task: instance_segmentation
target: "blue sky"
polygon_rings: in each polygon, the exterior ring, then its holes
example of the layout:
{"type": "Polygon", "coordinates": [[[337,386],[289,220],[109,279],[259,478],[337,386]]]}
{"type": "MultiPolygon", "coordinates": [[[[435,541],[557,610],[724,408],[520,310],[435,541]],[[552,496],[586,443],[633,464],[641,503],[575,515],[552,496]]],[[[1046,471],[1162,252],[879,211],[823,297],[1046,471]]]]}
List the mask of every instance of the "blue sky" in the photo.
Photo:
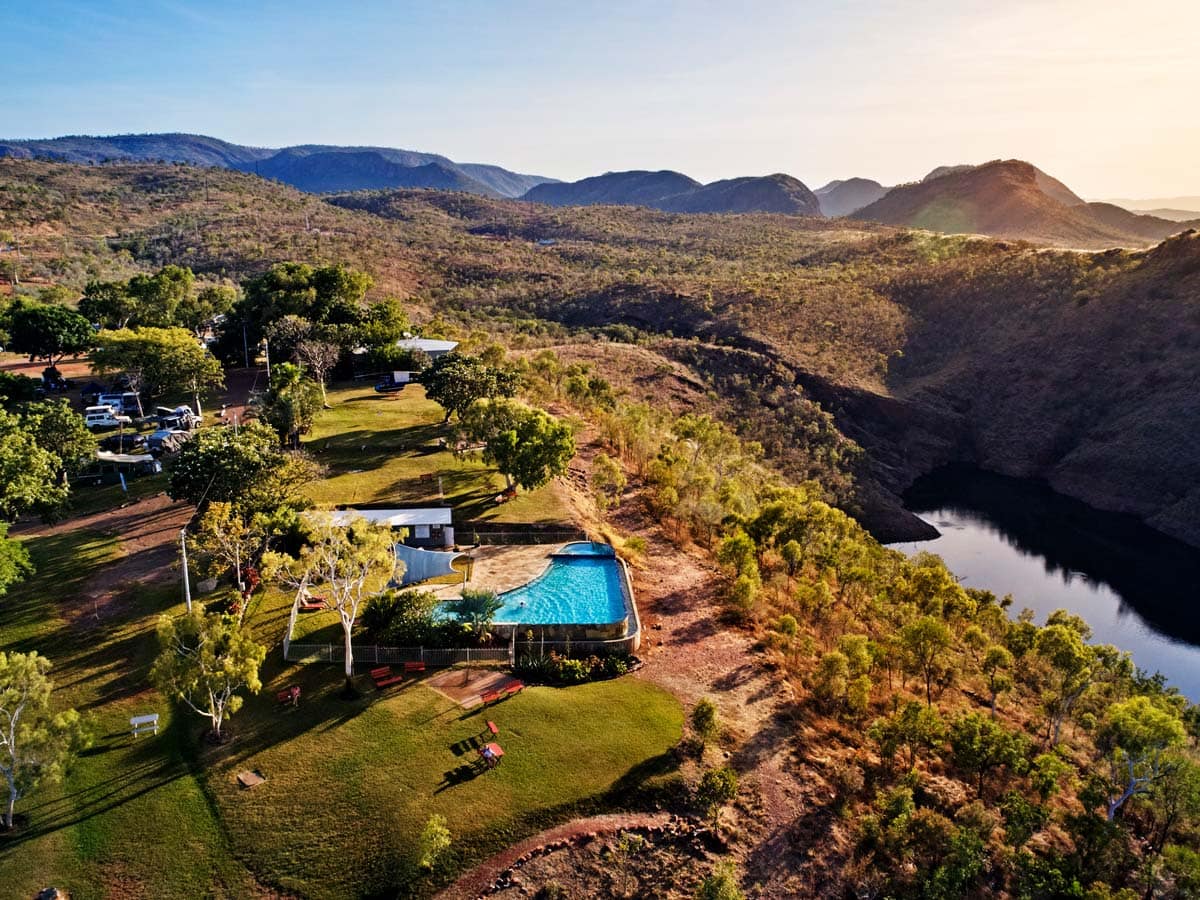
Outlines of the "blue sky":
{"type": "Polygon", "coordinates": [[[1200,30],[1200,3],[1190,0],[964,0],[789,2],[550,3],[246,2],[4,0],[0,5],[0,78],[5,86],[1,137],[180,130],[266,147],[308,142],[397,146],[565,178],[629,168],[675,168],[702,180],[786,170],[814,187],[832,178],[860,175],[891,183],[919,178],[935,165],[1014,157],[1030,159],[1086,196],[1159,196],[1200,192],[1194,67],[1200,30]]]}

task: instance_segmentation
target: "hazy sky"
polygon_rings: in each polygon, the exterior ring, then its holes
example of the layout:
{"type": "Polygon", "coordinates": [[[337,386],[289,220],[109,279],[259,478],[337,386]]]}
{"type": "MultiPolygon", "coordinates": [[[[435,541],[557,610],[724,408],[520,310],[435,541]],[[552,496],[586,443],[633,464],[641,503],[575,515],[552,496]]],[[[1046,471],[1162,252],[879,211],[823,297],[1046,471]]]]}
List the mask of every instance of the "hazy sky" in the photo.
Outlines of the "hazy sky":
{"type": "Polygon", "coordinates": [[[265,147],[307,142],[396,146],[570,179],[622,168],[675,168],[701,180],[785,171],[816,187],[833,178],[861,175],[892,183],[919,178],[935,165],[1015,157],[1029,159],[1088,197],[1200,194],[1200,122],[1196,70],[1200,49],[1200,0],[844,0],[840,2],[571,2],[424,3],[287,0],[280,2],[153,0],[0,0],[0,137],[43,137],[69,133],[191,131],[265,147]]]}

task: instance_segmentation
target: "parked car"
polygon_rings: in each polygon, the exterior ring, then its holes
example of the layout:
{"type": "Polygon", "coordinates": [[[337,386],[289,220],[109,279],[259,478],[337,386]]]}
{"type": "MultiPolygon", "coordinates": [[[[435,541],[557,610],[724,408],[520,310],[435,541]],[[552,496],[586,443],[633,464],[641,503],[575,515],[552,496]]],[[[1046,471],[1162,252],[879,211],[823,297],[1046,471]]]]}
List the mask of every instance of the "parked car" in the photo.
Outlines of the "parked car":
{"type": "Polygon", "coordinates": [[[90,429],[99,428],[114,428],[133,424],[131,417],[118,413],[109,405],[100,405],[86,408],[84,418],[86,427],[90,429]]]}

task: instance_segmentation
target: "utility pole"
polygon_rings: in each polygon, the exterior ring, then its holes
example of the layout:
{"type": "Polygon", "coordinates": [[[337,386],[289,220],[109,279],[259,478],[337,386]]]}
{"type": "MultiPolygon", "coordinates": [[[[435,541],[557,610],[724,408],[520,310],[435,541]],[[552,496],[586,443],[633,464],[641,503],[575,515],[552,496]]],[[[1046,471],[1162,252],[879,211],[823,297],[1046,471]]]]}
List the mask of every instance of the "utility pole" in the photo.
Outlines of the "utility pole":
{"type": "Polygon", "coordinates": [[[243,335],[244,349],[245,367],[249,369],[250,365],[248,350],[247,325],[243,322],[243,335]]]}
{"type": "Polygon", "coordinates": [[[183,578],[184,596],[186,608],[189,613],[192,611],[192,601],[191,596],[186,543],[186,528],[180,531],[181,552],[182,556],[183,578]]]}
{"type": "Polygon", "coordinates": [[[269,351],[269,340],[264,337],[264,343],[266,363],[266,372],[268,379],[268,385],[271,377],[271,365],[269,351]]]}

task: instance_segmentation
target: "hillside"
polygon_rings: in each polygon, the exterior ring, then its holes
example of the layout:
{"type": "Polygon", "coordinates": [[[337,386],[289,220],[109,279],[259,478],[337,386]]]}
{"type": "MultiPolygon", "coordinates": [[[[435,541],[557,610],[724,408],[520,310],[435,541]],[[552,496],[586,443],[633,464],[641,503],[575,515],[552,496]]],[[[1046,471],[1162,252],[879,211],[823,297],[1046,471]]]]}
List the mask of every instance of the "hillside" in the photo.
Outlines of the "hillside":
{"type": "Polygon", "coordinates": [[[834,181],[814,191],[819,201],[822,214],[831,218],[846,216],[878,200],[890,190],[877,182],[869,179],[855,177],[845,180],[834,181]]]}
{"type": "Polygon", "coordinates": [[[667,198],[677,196],[703,187],[700,183],[680,173],[665,170],[656,172],[644,171],[611,172],[570,183],[543,184],[534,187],[522,196],[522,200],[558,206],[614,205],[632,205],[656,207],[667,198]]]}
{"type": "Polygon", "coordinates": [[[271,157],[238,166],[261,176],[283,182],[310,193],[318,193],[406,187],[464,191],[498,197],[497,192],[447,162],[433,161],[421,164],[409,164],[392,161],[376,150],[365,148],[361,150],[342,149],[301,152],[286,149],[271,157]]]}
{"type": "Polygon", "coordinates": [[[105,136],[71,136],[38,140],[0,140],[0,157],[51,159],[74,163],[137,162],[180,162],[197,165],[240,169],[288,183],[303,190],[316,192],[403,187],[450,189],[500,196],[518,197],[534,185],[549,180],[540,176],[519,174],[493,165],[471,164],[460,165],[441,155],[384,147],[348,147],[321,145],[301,145],[279,149],[241,146],[203,135],[171,133],[105,136]]]}
{"type": "Polygon", "coordinates": [[[730,179],[703,185],[680,173],[668,171],[655,172],[631,171],[604,174],[571,183],[536,186],[520,199],[558,206],[578,206],[603,204],[645,206],[666,211],[698,213],[734,213],[767,212],[801,215],[821,215],[818,200],[801,181],[784,174],[730,179]]]}
{"type": "Polygon", "coordinates": [[[1102,249],[1115,246],[1144,247],[1184,229],[1187,225],[1147,216],[1136,216],[1107,205],[1086,204],[1064,185],[1024,161],[1008,160],[971,167],[948,167],[939,174],[937,169],[921,182],[897,187],[879,200],[853,213],[855,218],[955,234],[979,234],[1063,247],[1102,249]]]}
{"type": "MultiPolygon", "coordinates": [[[[662,359],[662,370],[704,385],[707,407],[764,447],[771,462],[794,478],[819,476],[880,535],[893,538],[921,533],[895,498],[917,475],[957,460],[1011,475],[1048,478],[1058,489],[1101,507],[1132,513],[1169,533],[1200,545],[1195,472],[1200,471],[1200,424],[1194,400],[1194,373],[1200,366],[1200,239],[1183,235],[1149,251],[1085,255],[996,242],[907,232],[867,222],[773,215],[687,215],[612,206],[557,208],[451,192],[389,191],[318,198],[241,173],[154,166],[90,167],[0,159],[0,228],[22,239],[21,291],[55,280],[79,289],[87,281],[179,262],[207,276],[246,277],[280,260],[341,261],[373,273],[373,296],[401,295],[419,321],[436,314],[464,334],[476,328],[527,346],[614,341],[634,343],[662,359]]],[[[652,366],[633,399],[657,398],[652,366]]],[[[11,272],[15,258],[0,253],[0,272],[11,272]]]]}

